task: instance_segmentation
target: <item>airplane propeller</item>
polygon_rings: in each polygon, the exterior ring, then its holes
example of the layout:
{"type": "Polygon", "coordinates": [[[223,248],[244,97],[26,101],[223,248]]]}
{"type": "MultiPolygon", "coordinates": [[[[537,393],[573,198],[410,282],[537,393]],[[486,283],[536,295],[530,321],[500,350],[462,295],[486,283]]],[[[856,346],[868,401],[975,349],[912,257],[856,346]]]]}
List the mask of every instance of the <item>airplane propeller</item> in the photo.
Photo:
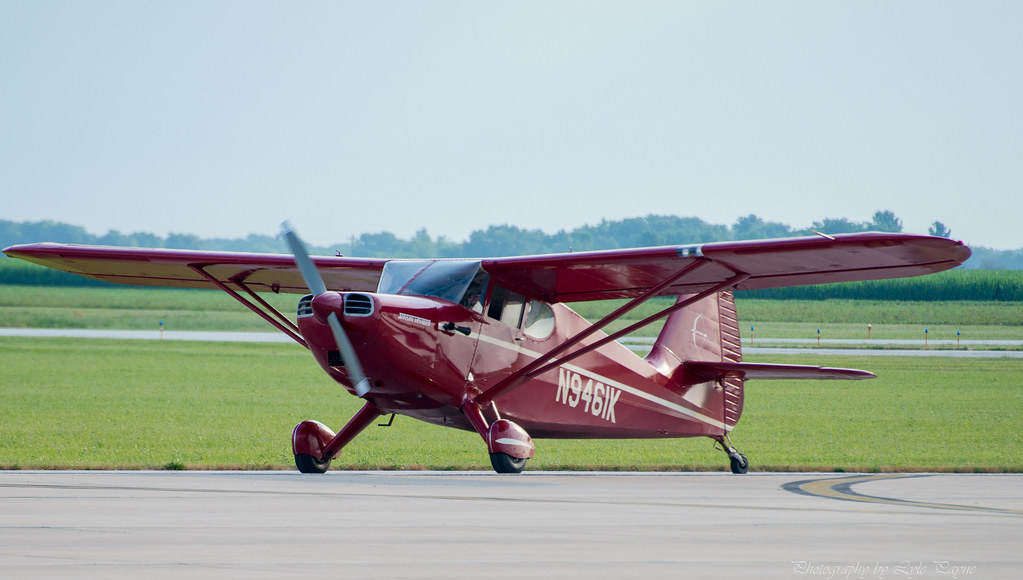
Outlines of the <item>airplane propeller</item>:
{"type": "MultiPolygon", "coordinates": [[[[349,339],[341,324],[336,312],[331,312],[326,319],[343,360],[349,376],[354,383],[357,396],[364,397],[370,390],[370,381],[364,373],[349,339]]],[[[301,240],[288,222],[283,222],[282,227],[282,234],[291,250],[300,272],[314,299],[328,292],[324,282],[301,240]]]]}

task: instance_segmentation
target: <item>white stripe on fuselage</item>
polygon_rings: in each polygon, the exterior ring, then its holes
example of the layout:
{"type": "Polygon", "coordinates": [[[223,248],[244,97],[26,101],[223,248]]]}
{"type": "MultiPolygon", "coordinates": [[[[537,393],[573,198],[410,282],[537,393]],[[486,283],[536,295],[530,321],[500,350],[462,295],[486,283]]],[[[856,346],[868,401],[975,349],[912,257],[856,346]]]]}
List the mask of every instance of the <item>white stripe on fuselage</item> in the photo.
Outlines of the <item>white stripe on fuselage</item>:
{"type": "MultiPolygon", "coordinates": [[[[724,430],[728,429],[724,423],[707,416],[694,410],[653,395],[634,387],[595,373],[571,363],[559,365],[565,369],[599,381],[608,386],[614,387],[637,397],[661,406],[693,419],[724,430]]],[[[487,343],[514,351],[531,357],[535,359],[541,358],[543,354],[489,336],[473,333],[477,338],[487,343]]]]}

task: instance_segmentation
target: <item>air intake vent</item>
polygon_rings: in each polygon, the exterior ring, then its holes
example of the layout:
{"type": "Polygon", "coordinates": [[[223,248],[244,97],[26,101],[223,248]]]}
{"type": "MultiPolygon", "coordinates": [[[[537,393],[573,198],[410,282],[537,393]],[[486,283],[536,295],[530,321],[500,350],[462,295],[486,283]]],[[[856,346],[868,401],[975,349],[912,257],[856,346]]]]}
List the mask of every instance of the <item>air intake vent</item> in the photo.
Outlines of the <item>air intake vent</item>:
{"type": "Polygon", "coordinates": [[[312,306],[313,295],[307,295],[301,299],[298,305],[297,312],[297,316],[300,318],[311,316],[313,315],[312,306]]]}
{"type": "Polygon", "coordinates": [[[370,316],[373,312],[373,301],[371,297],[363,294],[346,294],[344,300],[344,314],[347,316],[370,316]]]}

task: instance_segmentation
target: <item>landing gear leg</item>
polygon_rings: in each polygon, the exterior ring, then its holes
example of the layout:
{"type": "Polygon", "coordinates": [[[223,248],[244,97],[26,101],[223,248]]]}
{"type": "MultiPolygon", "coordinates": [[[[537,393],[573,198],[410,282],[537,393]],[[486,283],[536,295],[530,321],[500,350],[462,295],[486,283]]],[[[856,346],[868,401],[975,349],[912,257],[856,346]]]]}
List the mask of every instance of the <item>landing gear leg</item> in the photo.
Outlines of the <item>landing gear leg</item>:
{"type": "Polygon", "coordinates": [[[748,473],[749,463],[746,457],[731,445],[727,435],[716,437],[715,439],[728,456],[730,461],[730,469],[733,474],[743,474],[748,473]]]}
{"type": "Polygon", "coordinates": [[[331,460],[339,455],[342,449],[367,427],[383,414],[379,408],[368,401],[336,435],[324,425],[316,421],[304,421],[295,427],[292,437],[292,445],[297,469],[303,473],[324,473],[329,467],[331,460]]]}

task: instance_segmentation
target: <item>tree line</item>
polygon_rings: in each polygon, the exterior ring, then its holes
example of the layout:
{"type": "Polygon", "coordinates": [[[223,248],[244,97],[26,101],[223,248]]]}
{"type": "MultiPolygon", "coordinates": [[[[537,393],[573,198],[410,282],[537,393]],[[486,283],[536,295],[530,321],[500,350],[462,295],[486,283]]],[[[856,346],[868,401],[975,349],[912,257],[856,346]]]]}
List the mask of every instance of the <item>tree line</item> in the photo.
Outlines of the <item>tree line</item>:
{"type": "MultiPolygon", "coordinates": [[[[339,253],[349,256],[407,258],[452,258],[506,256],[724,241],[775,238],[811,235],[815,232],[830,234],[852,233],[868,231],[902,232],[902,221],[891,210],[876,211],[869,222],[857,222],[842,218],[827,218],[814,222],[809,228],[797,229],[782,223],[767,221],[753,214],[741,217],[732,225],[713,224],[696,217],[654,215],[601,222],[551,234],[512,225],[494,225],[472,232],[466,241],[453,241],[444,236],[432,237],[424,227],[408,239],[402,239],[390,232],[364,233],[334,245],[310,248],[314,253],[328,255],[339,253]]],[[[244,238],[201,238],[196,235],[173,233],[165,237],[139,232],[127,234],[112,230],[103,235],[91,235],[83,227],[51,221],[19,222],[0,220],[0,247],[41,241],[101,245],[279,253],[285,250],[278,236],[251,234],[244,238]]],[[[970,269],[1023,269],[1023,249],[1003,252],[973,247],[974,256],[965,266],[970,269]]],[[[951,237],[952,232],[941,222],[935,221],[928,230],[931,235],[951,237]]]]}

